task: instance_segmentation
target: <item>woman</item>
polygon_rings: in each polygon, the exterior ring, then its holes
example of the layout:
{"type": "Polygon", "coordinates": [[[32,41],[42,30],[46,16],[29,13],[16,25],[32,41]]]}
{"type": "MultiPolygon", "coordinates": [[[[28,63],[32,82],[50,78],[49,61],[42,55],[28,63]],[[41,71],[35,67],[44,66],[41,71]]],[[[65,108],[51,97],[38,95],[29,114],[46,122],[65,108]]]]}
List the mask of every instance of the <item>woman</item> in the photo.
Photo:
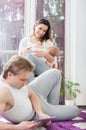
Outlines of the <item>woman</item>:
{"type": "Polygon", "coordinates": [[[53,62],[55,58],[56,57],[54,57],[46,52],[42,50],[34,50],[35,55],[32,56],[28,55],[30,50],[32,47],[37,45],[38,47],[38,45],[44,47],[44,48],[48,48],[49,46],[54,45],[51,37],[51,27],[49,21],[45,19],[40,19],[37,21],[36,22],[33,28],[33,34],[31,36],[23,38],[20,43],[19,49],[19,53],[20,55],[24,55],[25,57],[25,54],[27,58],[33,62],[36,66],[34,71],[37,76],[44,72],[45,71],[49,69],[49,66],[38,58],[41,57],[43,57],[47,60],[45,61],[52,62],[53,62]]]}

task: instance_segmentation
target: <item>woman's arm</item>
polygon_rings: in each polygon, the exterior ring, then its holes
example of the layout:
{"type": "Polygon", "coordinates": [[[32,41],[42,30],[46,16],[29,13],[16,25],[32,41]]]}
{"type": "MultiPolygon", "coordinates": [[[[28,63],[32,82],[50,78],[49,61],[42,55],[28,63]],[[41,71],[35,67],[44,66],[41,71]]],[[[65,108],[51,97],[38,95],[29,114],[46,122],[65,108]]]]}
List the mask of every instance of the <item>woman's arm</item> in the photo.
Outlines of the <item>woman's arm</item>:
{"type": "Polygon", "coordinates": [[[54,57],[49,54],[46,52],[42,50],[35,50],[33,51],[35,55],[36,56],[41,58],[44,57],[49,63],[50,61],[50,63],[54,61],[54,57]]]}
{"type": "Polygon", "coordinates": [[[52,41],[50,40],[46,40],[48,41],[44,41],[42,45],[42,48],[44,48],[44,50],[43,49],[37,50],[34,51],[35,55],[38,57],[44,57],[46,60],[47,61],[51,63],[53,62],[55,57],[51,56],[50,54],[45,51],[46,47],[47,48],[54,45],[52,41]]]}
{"type": "Polygon", "coordinates": [[[44,56],[47,61],[51,63],[54,61],[55,57],[52,56],[46,52],[45,54],[44,52],[44,56]]]}
{"type": "Polygon", "coordinates": [[[29,38],[28,37],[24,37],[23,40],[22,38],[19,44],[19,55],[23,55],[24,52],[27,51],[28,45],[27,47],[27,42],[29,42],[29,38]]]}
{"type": "MultiPolygon", "coordinates": [[[[46,52],[45,54],[44,52],[44,56],[48,62],[52,63],[53,62],[55,57],[51,56],[50,54],[46,52]]],[[[52,42],[49,38],[46,42],[45,40],[43,47],[44,45],[44,48],[47,48],[54,45],[53,40],[52,42]]]]}

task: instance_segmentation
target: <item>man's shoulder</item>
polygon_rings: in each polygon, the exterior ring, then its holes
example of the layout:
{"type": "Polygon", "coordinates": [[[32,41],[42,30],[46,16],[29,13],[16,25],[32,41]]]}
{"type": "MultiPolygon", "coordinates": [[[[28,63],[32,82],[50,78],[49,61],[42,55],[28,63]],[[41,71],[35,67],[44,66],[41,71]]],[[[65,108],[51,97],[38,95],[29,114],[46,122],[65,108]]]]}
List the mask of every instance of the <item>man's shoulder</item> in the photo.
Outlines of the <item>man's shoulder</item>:
{"type": "Polygon", "coordinates": [[[2,99],[6,100],[5,99],[7,100],[10,94],[10,90],[6,87],[0,87],[0,100],[2,99]]]}
{"type": "MultiPolygon", "coordinates": [[[[10,92],[8,86],[9,86],[0,75],[0,93],[7,94],[5,93],[9,93],[10,92]]],[[[5,96],[6,96],[7,95],[5,95],[5,96]]]]}

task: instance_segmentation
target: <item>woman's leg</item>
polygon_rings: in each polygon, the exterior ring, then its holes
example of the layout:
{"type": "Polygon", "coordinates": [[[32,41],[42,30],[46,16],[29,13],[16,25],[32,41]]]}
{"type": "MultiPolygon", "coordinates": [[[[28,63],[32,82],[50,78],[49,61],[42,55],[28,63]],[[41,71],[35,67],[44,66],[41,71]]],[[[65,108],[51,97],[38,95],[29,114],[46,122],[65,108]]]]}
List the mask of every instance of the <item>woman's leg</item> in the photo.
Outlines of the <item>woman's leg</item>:
{"type": "Polygon", "coordinates": [[[36,77],[34,72],[33,71],[28,81],[28,83],[29,83],[35,79],[35,77],[36,77]]]}
{"type": "Polygon", "coordinates": [[[47,70],[47,71],[43,73],[31,82],[30,81],[29,85],[38,95],[42,95],[50,104],[59,104],[60,90],[61,76],[61,72],[59,70],[55,69],[51,69],[47,70]]]}
{"type": "Polygon", "coordinates": [[[38,76],[47,70],[49,70],[50,69],[48,65],[44,62],[45,61],[41,59],[43,58],[39,58],[32,54],[27,54],[26,57],[27,59],[31,61],[31,62],[35,64],[35,70],[34,71],[37,76],[38,76]]]}
{"type": "MultiPolygon", "coordinates": [[[[66,120],[70,120],[78,116],[80,112],[79,108],[77,106],[71,105],[53,105],[49,103],[41,96],[39,96],[43,111],[45,113],[51,116],[54,116],[56,121],[66,120]]],[[[36,117],[37,119],[37,114],[36,117]]]]}
{"type": "Polygon", "coordinates": [[[80,111],[79,110],[76,106],[57,105],[55,105],[59,103],[59,97],[60,89],[61,75],[60,71],[56,69],[51,69],[47,71],[42,74],[30,83],[29,84],[29,85],[36,93],[39,97],[41,102],[42,108],[45,113],[51,116],[55,116],[56,118],[56,120],[67,120],[71,119],[75,117],[79,114],[80,111]]]}

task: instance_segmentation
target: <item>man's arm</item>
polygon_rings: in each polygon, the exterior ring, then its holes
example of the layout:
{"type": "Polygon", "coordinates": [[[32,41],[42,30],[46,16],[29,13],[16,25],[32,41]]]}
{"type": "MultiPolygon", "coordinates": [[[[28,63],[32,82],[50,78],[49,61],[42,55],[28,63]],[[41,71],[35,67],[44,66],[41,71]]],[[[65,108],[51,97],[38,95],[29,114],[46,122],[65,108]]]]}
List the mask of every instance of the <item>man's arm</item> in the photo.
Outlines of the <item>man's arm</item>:
{"type": "MultiPolygon", "coordinates": [[[[38,126],[39,126],[40,123],[39,122],[29,121],[31,122],[27,121],[24,121],[18,124],[14,124],[1,121],[0,122],[0,130],[25,130],[29,129],[30,130],[34,129],[38,126]]],[[[11,105],[7,105],[7,104],[11,104],[12,101],[10,93],[8,89],[7,88],[3,88],[1,89],[0,90],[0,115],[2,115],[5,111],[9,110],[12,106],[11,105]]]]}
{"type": "Polygon", "coordinates": [[[18,129],[17,125],[10,124],[0,121],[0,130],[18,130],[18,129]]]}
{"type": "Polygon", "coordinates": [[[40,118],[44,118],[49,117],[48,115],[43,113],[41,105],[39,98],[34,91],[30,88],[29,89],[29,97],[32,103],[34,110],[36,111],[40,118]]]}
{"type": "Polygon", "coordinates": [[[37,128],[40,124],[40,122],[32,121],[28,122],[30,121],[24,121],[18,124],[12,124],[1,122],[0,123],[0,130],[33,130],[37,128]]]}
{"type": "Polygon", "coordinates": [[[32,103],[33,107],[37,113],[42,113],[42,110],[40,102],[38,97],[35,93],[30,87],[29,90],[29,97],[32,103]]]}
{"type": "MultiPolygon", "coordinates": [[[[6,110],[7,109],[6,104],[8,104],[9,93],[7,88],[4,88],[0,89],[0,115],[2,115],[6,110]]],[[[0,130],[16,130],[16,125],[8,124],[4,122],[0,121],[0,130]]],[[[10,99],[9,98],[9,100],[10,100],[10,99]]]]}

